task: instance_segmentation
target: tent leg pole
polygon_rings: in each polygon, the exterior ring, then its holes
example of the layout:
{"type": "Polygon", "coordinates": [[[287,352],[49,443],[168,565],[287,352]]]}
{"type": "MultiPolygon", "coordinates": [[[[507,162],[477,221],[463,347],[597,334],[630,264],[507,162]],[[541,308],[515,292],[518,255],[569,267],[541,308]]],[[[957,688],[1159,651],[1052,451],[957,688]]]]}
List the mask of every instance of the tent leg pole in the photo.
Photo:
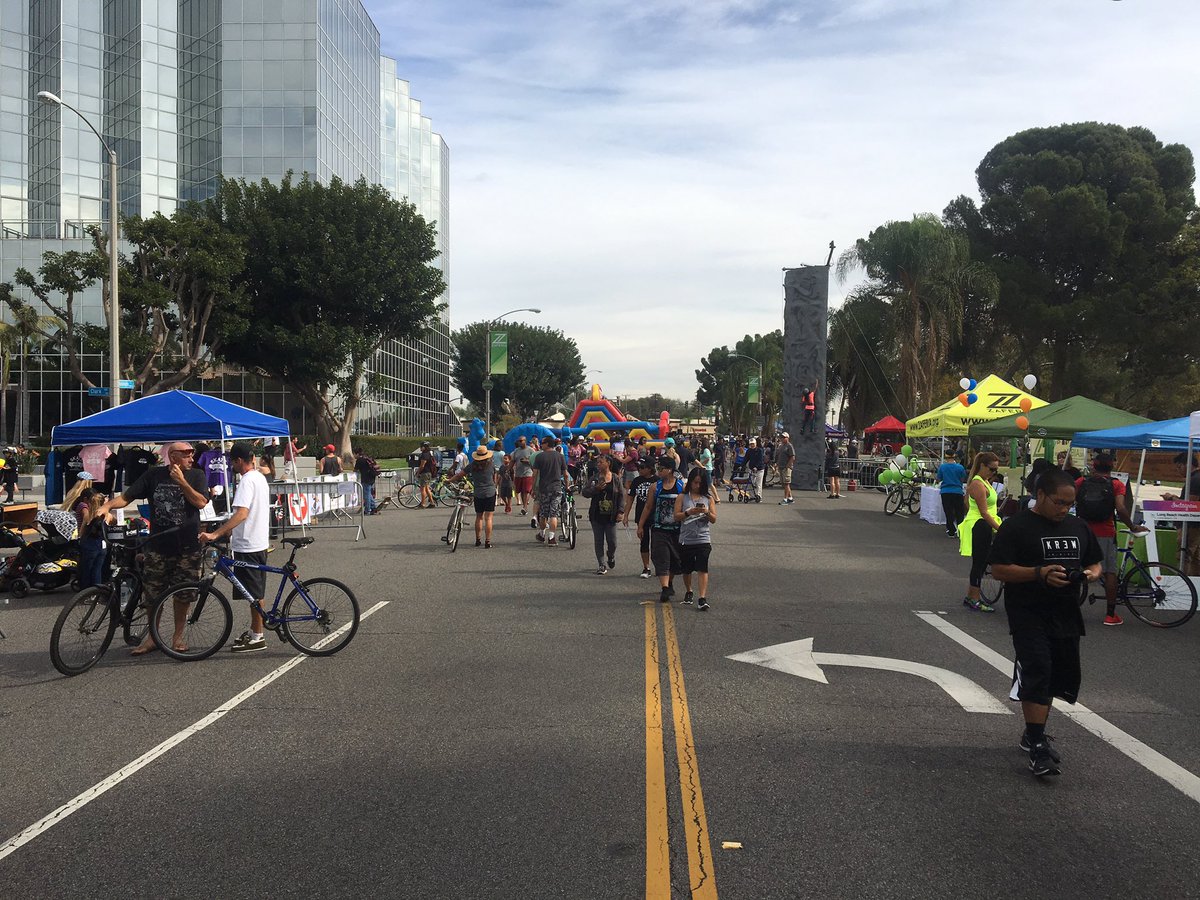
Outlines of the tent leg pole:
{"type": "MultiPolygon", "coordinates": [[[[1193,438],[1189,432],[1186,455],[1185,468],[1185,473],[1182,496],[1185,501],[1193,499],[1190,495],[1190,485],[1193,461],[1193,438]]],[[[1189,523],[1184,520],[1180,540],[1178,566],[1182,570],[1184,566],[1188,537],[1189,523]]]]}

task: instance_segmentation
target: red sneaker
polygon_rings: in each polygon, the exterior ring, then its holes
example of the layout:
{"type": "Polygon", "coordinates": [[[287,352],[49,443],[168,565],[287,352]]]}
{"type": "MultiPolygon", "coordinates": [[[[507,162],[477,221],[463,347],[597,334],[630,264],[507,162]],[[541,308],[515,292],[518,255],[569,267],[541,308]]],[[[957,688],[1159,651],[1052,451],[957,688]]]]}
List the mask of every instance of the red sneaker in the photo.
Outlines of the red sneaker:
{"type": "Polygon", "coordinates": [[[1106,615],[1103,621],[1103,625],[1108,626],[1118,626],[1123,624],[1123,619],[1114,613],[1113,615],[1106,615]]]}

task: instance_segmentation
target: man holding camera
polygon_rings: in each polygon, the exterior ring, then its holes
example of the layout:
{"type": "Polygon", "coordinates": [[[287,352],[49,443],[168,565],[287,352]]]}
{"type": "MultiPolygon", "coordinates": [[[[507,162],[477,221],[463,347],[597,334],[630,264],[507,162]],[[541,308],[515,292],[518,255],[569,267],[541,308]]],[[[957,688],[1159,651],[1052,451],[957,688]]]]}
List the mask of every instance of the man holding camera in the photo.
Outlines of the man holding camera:
{"type": "Polygon", "coordinates": [[[1005,583],[1005,603],[1016,659],[1011,699],[1021,701],[1026,727],[1018,746],[1029,753],[1029,768],[1037,777],[1059,774],[1060,757],[1044,730],[1054,696],[1074,705],[1081,682],[1079,639],[1085,632],[1079,601],[1086,582],[1099,581],[1103,555],[1094,535],[1084,522],[1068,514],[1076,499],[1076,488],[1070,473],[1051,467],[1037,480],[1035,507],[1021,511],[1004,522],[993,540],[990,558],[993,577],[1005,583]]]}

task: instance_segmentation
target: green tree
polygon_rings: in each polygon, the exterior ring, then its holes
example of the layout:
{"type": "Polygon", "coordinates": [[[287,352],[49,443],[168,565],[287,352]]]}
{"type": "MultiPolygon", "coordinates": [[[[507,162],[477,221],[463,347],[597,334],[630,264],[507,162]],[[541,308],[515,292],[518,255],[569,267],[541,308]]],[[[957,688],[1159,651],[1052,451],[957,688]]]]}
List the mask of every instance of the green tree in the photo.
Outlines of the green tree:
{"type": "Polygon", "coordinates": [[[896,373],[895,347],[890,320],[890,309],[886,301],[876,296],[862,295],[850,298],[829,315],[828,366],[827,386],[831,397],[835,391],[841,396],[838,419],[849,432],[858,433],[896,407],[896,373]]]}
{"type": "Polygon", "coordinates": [[[8,442],[7,422],[8,418],[8,386],[11,382],[14,357],[18,366],[18,397],[15,432],[17,442],[23,442],[28,438],[29,416],[27,362],[31,350],[46,339],[42,335],[59,333],[64,324],[53,316],[40,315],[31,305],[11,302],[13,289],[11,283],[0,283],[0,303],[10,306],[14,319],[12,323],[0,322],[0,444],[8,442]]]}
{"type": "Polygon", "coordinates": [[[969,240],[962,232],[948,228],[933,214],[918,214],[910,221],[889,221],[840,255],[836,273],[842,282],[859,269],[865,269],[868,280],[851,291],[847,299],[876,297],[885,301],[896,351],[900,402],[904,414],[913,414],[945,398],[936,389],[952,347],[962,337],[965,299],[970,294],[995,296],[995,277],[987,267],[971,261],[969,240]]]}
{"type": "MultiPolygon", "coordinates": [[[[1195,206],[1193,156],[1183,145],[1162,145],[1149,130],[1091,122],[1025,130],[1001,142],[984,157],[976,172],[982,204],[977,207],[970,198],[958,197],[947,210],[947,220],[967,228],[974,258],[991,266],[999,280],[998,322],[1016,338],[1014,369],[1038,370],[1043,361],[1050,400],[1086,392],[1093,396],[1117,389],[1112,379],[1112,355],[1125,345],[1156,346],[1175,325],[1144,306],[1146,298],[1161,294],[1161,284],[1172,281],[1171,267],[1164,264],[1195,206]],[[1108,371],[1098,371],[1097,359],[1110,358],[1108,371]],[[1107,381],[1107,388],[1096,383],[1097,375],[1107,381]],[[1137,309],[1149,314],[1141,317],[1130,314],[1137,309]]],[[[1127,363],[1140,363],[1135,354],[1127,363]]]]}
{"type": "Polygon", "coordinates": [[[245,244],[245,266],[234,282],[245,294],[235,311],[245,325],[224,335],[219,355],[226,361],[280,381],[294,391],[316,423],[318,442],[335,444],[346,457],[350,449],[350,435],[361,403],[381,386],[366,377],[367,365],[387,341],[415,339],[424,335],[444,306],[438,302],[446,284],[437,265],[436,224],[424,220],[409,201],[397,201],[384,189],[360,179],[352,185],[335,178],[326,186],[305,177],[295,184],[290,173],[279,183],[223,180],[214,198],[204,204],[204,213],[245,244]]]}
{"type": "Polygon", "coordinates": [[[783,337],[781,329],[764,335],[745,335],[731,348],[724,346],[715,348],[699,362],[701,367],[694,372],[699,385],[696,398],[701,407],[716,407],[719,429],[740,433],[756,432],[759,415],[768,431],[782,409],[783,361],[783,337]],[[748,398],[748,383],[751,376],[759,377],[759,370],[755,362],[762,364],[762,382],[760,386],[761,412],[758,404],[750,404],[748,398]]]}
{"type": "MultiPolygon", "coordinates": [[[[579,397],[587,388],[584,382],[584,368],[576,342],[558,330],[517,322],[505,322],[502,328],[508,332],[508,375],[493,374],[491,397],[493,416],[507,405],[512,413],[523,420],[530,417],[541,418],[552,413],[555,404],[566,401],[572,393],[579,397]]],[[[452,336],[450,377],[457,389],[479,409],[484,407],[485,354],[487,322],[475,322],[455,331],[452,336]]]]}

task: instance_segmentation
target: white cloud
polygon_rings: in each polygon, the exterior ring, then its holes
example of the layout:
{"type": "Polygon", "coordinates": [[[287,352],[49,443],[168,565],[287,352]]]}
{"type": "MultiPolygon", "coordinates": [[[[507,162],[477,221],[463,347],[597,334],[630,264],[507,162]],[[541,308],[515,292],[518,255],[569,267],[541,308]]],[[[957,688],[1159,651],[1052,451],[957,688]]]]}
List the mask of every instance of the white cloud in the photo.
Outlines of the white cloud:
{"type": "Polygon", "coordinates": [[[823,262],[831,239],[843,248],[888,220],[941,209],[959,193],[975,194],[974,168],[992,145],[1023,128],[1090,119],[1150,127],[1161,140],[1200,148],[1199,91],[1190,69],[1200,12],[1195,0],[958,2],[947,0],[846,0],[837,4],[725,0],[571,0],[438,4],[366,0],[389,52],[451,148],[452,319],[457,326],[519,305],[544,308],[537,320],[576,337],[587,367],[605,370],[601,382],[610,394],[693,395],[697,360],[714,346],[781,326],[781,266],[823,262]]]}

